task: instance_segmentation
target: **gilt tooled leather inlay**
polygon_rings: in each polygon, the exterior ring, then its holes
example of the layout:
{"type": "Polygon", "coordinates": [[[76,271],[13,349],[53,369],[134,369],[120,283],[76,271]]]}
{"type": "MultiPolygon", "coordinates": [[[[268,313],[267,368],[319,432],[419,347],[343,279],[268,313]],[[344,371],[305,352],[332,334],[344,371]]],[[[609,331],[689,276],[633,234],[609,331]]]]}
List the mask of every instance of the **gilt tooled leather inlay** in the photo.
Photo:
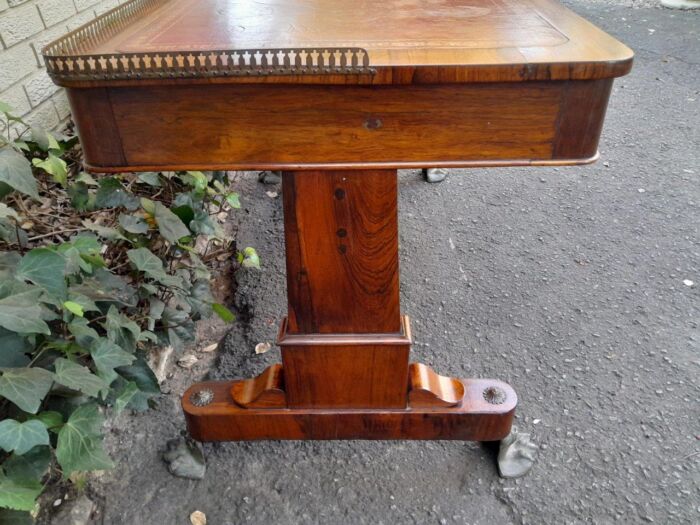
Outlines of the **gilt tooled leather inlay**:
{"type": "Polygon", "coordinates": [[[445,50],[461,50],[467,58],[471,51],[502,49],[509,56],[519,57],[520,49],[553,48],[564,44],[569,40],[535,9],[517,0],[392,0],[388,5],[368,0],[130,0],[45,47],[43,51],[48,73],[56,80],[100,80],[154,78],[188,78],[222,76],[374,74],[374,68],[394,62],[443,60],[445,50]]]}
{"type": "Polygon", "coordinates": [[[521,0],[393,0],[390,5],[369,0],[199,0],[203,3],[195,7],[191,0],[170,0],[167,8],[158,13],[158,28],[134,31],[113,43],[123,51],[204,50],[214,48],[241,48],[348,47],[396,49],[429,48],[492,48],[514,46],[552,46],[566,42],[567,38],[535,11],[523,8],[521,0]],[[517,29],[511,24],[514,18],[518,20],[517,29]],[[488,27],[484,23],[485,17],[490,21],[488,27]],[[328,5],[321,11],[320,5],[328,5]]]}

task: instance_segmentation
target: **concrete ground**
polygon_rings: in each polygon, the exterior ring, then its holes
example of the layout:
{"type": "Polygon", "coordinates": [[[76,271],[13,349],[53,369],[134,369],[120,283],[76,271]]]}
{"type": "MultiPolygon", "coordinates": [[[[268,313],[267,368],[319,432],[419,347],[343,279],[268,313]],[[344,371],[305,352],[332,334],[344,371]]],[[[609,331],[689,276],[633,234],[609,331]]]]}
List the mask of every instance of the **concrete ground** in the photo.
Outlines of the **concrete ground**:
{"type": "MultiPolygon", "coordinates": [[[[178,398],[185,386],[205,372],[176,375],[153,412],[117,420],[107,443],[120,466],[93,482],[102,524],[186,524],[191,511],[202,510],[212,525],[263,524],[421,524],[700,523],[699,297],[700,293],[699,217],[700,191],[700,13],[624,7],[570,0],[573,8],[636,50],[634,73],[616,82],[601,145],[601,161],[591,167],[454,170],[444,184],[426,185],[415,170],[400,173],[400,231],[403,310],[412,316],[416,341],[412,357],[447,375],[497,377],[511,383],[520,395],[517,424],[541,445],[540,458],[529,475],[517,481],[498,478],[493,451],[472,442],[273,442],[205,444],[208,472],[201,482],[170,477],[160,458],[165,442],[184,429],[178,398]]],[[[281,201],[265,194],[280,188],[259,185],[251,174],[240,181],[245,209],[237,213],[240,246],[254,245],[262,257],[263,271],[242,274],[236,300],[241,316],[225,339],[212,378],[247,377],[280,359],[277,349],[256,357],[254,344],[273,340],[285,308],[281,201]]]]}

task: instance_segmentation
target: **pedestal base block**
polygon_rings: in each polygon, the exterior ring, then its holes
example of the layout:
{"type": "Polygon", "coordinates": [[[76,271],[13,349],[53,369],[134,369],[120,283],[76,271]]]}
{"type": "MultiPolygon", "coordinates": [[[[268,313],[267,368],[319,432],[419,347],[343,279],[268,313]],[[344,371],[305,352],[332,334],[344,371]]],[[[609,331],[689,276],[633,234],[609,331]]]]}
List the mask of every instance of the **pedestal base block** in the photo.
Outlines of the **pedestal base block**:
{"type": "Polygon", "coordinates": [[[244,408],[234,402],[230,393],[235,382],[204,382],[193,385],[183,396],[182,405],[191,437],[199,441],[282,440],[329,440],[338,439],[498,441],[509,434],[518,397],[510,386],[500,381],[488,379],[461,379],[465,389],[465,397],[460,405],[452,407],[409,407],[401,409],[370,409],[244,408]],[[202,391],[210,391],[213,395],[207,394],[208,404],[201,406],[196,405],[202,391]]]}

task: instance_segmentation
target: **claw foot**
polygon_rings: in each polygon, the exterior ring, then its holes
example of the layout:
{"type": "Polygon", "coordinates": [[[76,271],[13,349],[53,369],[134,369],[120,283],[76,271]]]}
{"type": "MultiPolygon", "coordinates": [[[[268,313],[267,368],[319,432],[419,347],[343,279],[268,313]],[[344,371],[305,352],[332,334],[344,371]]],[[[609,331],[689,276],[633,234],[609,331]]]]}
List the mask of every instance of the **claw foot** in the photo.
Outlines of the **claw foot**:
{"type": "Polygon", "coordinates": [[[430,169],[423,169],[422,171],[425,178],[427,182],[434,183],[441,182],[445,180],[448,174],[448,170],[443,168],[432,168],[430,169]]]}
{"type": "Polygon", "coordinates": [[[514,426],[510,434],[503,439],[500,443],[500,448],[498,456],[498,466],[501,477],[506,478],[517,478],[525,475],[532,467],[536,459],[539,448],[535,443],[531,441],[529,433],[519,433],[514,426]]]}

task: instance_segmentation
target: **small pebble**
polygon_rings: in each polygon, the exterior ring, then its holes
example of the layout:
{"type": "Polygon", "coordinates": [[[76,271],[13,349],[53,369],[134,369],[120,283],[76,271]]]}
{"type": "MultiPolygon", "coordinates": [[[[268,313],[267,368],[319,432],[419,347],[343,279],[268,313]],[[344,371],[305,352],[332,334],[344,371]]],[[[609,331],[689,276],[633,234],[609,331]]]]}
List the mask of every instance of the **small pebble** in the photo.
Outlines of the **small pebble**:
{"type": "Polygon", "coordinates": [[[261,342],[263,343],[258,343],[255,347],[255,353],[258,354],[262,354],[268,352],[272,347],[271,343],[267,342],[261,342]]]}

